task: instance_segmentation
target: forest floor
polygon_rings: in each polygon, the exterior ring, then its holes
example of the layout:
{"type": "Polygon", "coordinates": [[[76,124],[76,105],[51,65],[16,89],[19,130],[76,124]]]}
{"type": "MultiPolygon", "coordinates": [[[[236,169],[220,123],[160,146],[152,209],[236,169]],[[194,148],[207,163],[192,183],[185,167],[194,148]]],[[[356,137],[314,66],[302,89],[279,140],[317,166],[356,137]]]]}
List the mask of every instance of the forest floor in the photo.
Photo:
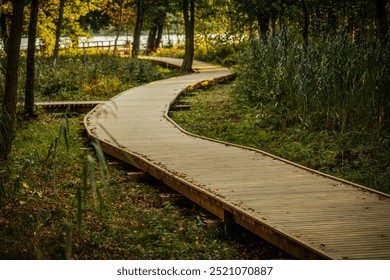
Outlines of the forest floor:
{"type": "Polygon", "coordinates": [[[144,177],[140,179],[131,178],[129,174],[135,171],[130,167],[119,163],[111,158],[99,162],[99,149],[95,150],[86,138],[80,115],[66,116],[59,114],[48,114],[41,112],[38,119],[31,122],[19,121],[12,158],[7,165],[1,167],[0,196],[0,259],[148,259],[291,259],[289,255],[237,225],[221,224],[217,226],[206,226],[212,221],[217,221],[215,217],[174,193],[167,187],[158,182],[144,177]],[[172,197],[166,201],[162,201],[161,197],[172,197]]]}

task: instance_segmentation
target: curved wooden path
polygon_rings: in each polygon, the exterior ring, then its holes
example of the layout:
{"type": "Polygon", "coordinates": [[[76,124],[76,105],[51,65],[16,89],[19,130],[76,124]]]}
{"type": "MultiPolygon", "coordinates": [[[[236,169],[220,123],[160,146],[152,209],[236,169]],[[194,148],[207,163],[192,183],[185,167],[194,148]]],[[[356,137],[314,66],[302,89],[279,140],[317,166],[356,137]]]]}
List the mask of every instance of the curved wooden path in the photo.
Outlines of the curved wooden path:
{"type": "MultiPolygon", "coordinates": [[[[123,92],[108,102],[99,105],[85,117],[84,122],[90,137],[99,139],[105,152],[129,163],[147,172],[222,219],[234,221],[279,247],[299,258],[308,259],[390,259],[390,196],[335,178],[322,174],[260,151],[194,136],[182,130],[170,120],[167,114],[170,106],[181,92],[191,86],[200,85],[206,81],[218,81],[231,78],[235,73],[229,69],[195,61],[193,66],[196,73],[151,83],[123,92]]],[[[162,63],[181,65],[181,59],[152,58],[162,63]]]]}

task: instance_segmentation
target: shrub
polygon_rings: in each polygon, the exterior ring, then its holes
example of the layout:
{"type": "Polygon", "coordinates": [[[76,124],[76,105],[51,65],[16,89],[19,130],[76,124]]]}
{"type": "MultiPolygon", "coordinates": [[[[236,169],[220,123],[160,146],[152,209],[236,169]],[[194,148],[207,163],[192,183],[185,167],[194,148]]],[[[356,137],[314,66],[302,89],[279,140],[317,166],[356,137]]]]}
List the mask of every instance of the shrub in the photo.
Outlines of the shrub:
{"type": "MultiPolygon", "coordinates": [[[[37,57],[36,64],[36,86],[35,90],[36,100],[43,100],[47,101],[56,100],[75,100],[108,99],[122,91],[137,85],[170,76],[174,72],[165,70],[148,61],[136,60],[127,57],[123,58],[113,56],[107,53],[88,55],[81,54],[72,56],[68,54],[65,56],[60,56],[54,68],[51,58],[44,57],[37,57]]],[[[19,95],[19,99],[22,103],[24,96],[25,74],[25,60],[22,60],[20,68],[19,95]]],[[[0,76],[0,81],[5,78],[0,76]]]]}

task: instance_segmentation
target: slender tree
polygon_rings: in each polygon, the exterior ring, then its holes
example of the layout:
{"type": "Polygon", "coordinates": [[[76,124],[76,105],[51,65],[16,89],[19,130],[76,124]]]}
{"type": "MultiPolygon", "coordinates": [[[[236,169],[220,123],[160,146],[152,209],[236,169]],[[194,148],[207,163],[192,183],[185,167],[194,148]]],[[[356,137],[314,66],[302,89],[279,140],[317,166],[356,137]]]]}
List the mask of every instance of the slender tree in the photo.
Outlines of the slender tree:
{"type": "Polygon", "coordinates": [[[338,19],[336,13],[335,0],[330,0],[328,3],[328,21],[327,26],[328,24],[327,32],[333,35],[335,35],[337,31],[338,23],[338,19]]]}
{"type": "Polygon", "coordinates": [[[61,31],[63,23],[64,14],[65,2],[67,0],[60,0],[59,12],[58,13],[58,18],[56,26],[56,34],[54,50],[53,59],[53,63],[55,67],[58,58],[59,52],[61,31]]]}
{"type": "Polygon", "coordinates": [[[185,25],[185,53],[183,63],[181,67],[183,71],[188,72],[192,71],[192,66],[194,58],[194,40],[195,18],[195,5],[194,0],[183,0],[183,13],[185,25]]]}
{"type": "Polygon", "coordinates": [[[164,28],[164,26],[166,18],[166,14],[165,12],[159,24],[157,31],[155,43],[153,51],[156,51],[158,49],[162,39],[164,28]]]}
{"type": "Polygon", "coordinates": [[[0,0],[0,22],[3,18],[2,16],[3,10],[3,0],[0,0]]]}
{"type": "Polygon", "coordinates": [[[0,19],[1,35],[4,47],[5,52],[9,51],[8,50],[8,46],[7,44],[9,36],[9,33],[8,16],[5,12],[4,14],[3,5],[3,4],[8,2],[9,1],[0,0],[0,19]]]}
{"type": "Polygon", "coordinates": [[[113,55],[115,56],[117,53],[117,45],[120,34],[123,24],[123,18],[124,2],[126,1],[122,0],[119,3],[119,18],[117,26],[117,32],[115,40],[113,55]]]}
{"type": "Polygon", "coordinates": [[[31,12],[29,25],[28,36],[27,62],[27,69],[25,89],[25,96],[24,113],[26,117],[31,118],[35,117],[34,108],[34,97],[35,75],[35,62],[36,44],[37,26],[40,0],[32,0],[31,5],[31,12]]]}
{"type": "Polygon", "coordinates": [[[377,19],[378,23],[378,36],[382,44],[388,44],[390,40],[388,15],[387,14],[386,5],[388,0],[376,0],[377,19]]]}
{"type": "Polygon", "coordinates": [[[304,43],[304,47],[307,48],[309,41],[308,37],[309,35],[309,13],[307,4],[305,0],[301,0],[302,8],[304,16],[303,32],[302,33],[304,43]]]}
{"type": "Polygon", "coordinates": [[[166,17],[166,13],[164,12],[160,12],[158,18],[155,18],[155,20],[151,28],[150,29],[147,42],[146,53],[148,54],[152,52],[155,52],[160,44],[163,32],[164,25],[166,17]]]}
{"type": "Polygon", "coordinates": [[[5,92],[3,100],[2,113],[0,121],[0,162],[7,160],[11,150],[14,134],[14,128],[16,117],[17,90],[18,86],[18,72],[20,53],[20,49],[24,16],[24,7],[25,5],[24,0],[12,0],[13,7],[12,18],[10,36],[8,42],[9,50],[7,56],[7,60],[5,88],[5,92]]]}
{"type": "Polygon", "coordinates": [[[153,3],[153,9],[149,9],[147,14],[148,22],[145,22],[149,29],[149,31],[146,48],[146,54],[156,51],[159,46],[160,45],[163,33],[163,30],[167,16],[167,13],[170,12],[171,14],[175,13],[175,7],[176,2],[171,2],[167,0],[154,0],[153,3]]]}
{"type": "Polygon", "coordinates": [[[260,6],[257,6],[257,11],[256,15],[259,28],[258,27],[259,36],[263,41],[267,41],[269,32],[270,24],[270,17],[268,13],[260,6]]]}
{"type": "Polygon", "coordinates": [[[142,30],[143,19],[144,9],[144,1],[142,0],[138,0],[137,3],[137,13],[136,24],[134,32],[134,38],[132,52],[132,56],[133,58],[137,58],[139,53],[140,43],[141,34],[142,30]]]}

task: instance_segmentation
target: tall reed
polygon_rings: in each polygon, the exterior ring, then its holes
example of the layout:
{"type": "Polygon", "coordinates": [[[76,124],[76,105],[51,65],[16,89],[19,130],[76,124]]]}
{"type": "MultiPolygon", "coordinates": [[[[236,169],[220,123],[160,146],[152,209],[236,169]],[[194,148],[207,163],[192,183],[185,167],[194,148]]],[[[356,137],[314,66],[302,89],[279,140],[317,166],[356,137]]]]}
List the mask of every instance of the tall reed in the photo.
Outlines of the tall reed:
{"type": "Polygon", "coordinates": [[[241,56],[241,71],[237,84],[236,91],[239,96],[253,105],[262,106],[274,106],[275,110],[279,115],[279,125],[287,125],[301,123],[309,130],[330,130],[345,133],[352,131],[362,131],[379,135],[382,129],[388,127],[389,97],[388,93],[390,77],[389,71],[390,57],[389,49],[381,47],[374,42],[366,41],[353,42],[350,38],[341,34],[316,42],[312,42],[307,48],[303,48],[302,43],[295,34],[281,34],[265,42],[251,42],[241,56]]]}

